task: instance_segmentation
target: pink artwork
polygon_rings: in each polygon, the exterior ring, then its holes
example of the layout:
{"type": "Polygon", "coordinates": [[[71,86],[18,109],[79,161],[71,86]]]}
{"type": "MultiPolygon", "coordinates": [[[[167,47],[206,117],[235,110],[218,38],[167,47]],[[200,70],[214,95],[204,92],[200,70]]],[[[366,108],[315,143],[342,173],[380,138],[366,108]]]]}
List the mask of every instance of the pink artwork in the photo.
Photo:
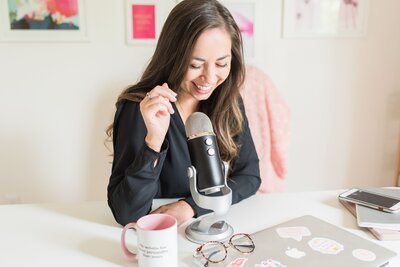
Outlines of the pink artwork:
{"type": "Polygon", "coordinates": [[[358,4],[358,0],[342,0],[340,10],[342,22],[346,28],[351,29],[356,29],[357,27],[357,22],[358,10],[359,6],[358,4]]]}
{"type": "Polygon", "coordinates": [[[240,3],[229,3],[224,3],[230,11],[236,22],[241,32],[243,41],[244,49],[244,53],[247,58],[254,58],[254,28],[255,22],[254,18],[255,6],[254,8],[255,2],[244,3],[240,2],[240,3]]]}
{"type": "Polygon", "coordinates": [[[78,0],[8,0],[8,10],[10,21],[10,29],[15,30],[79,30],[80,24],[78,6],[78,0]]]}
{"type": "Polygon", "coordinates": [[[139,5],[133,4],[132,7],[132,36],[133,39],[156,39],[156,31],[155,26],[156,28],[155,13],[155,5],[139,5]]]}
{"type": "Polygon", "coordinates": [[[0,41],[49,41],[53,42],[72,41],[89,41],[89,37],[86,22],[85,0],[0,0],[0,18],[4,18],[3,23],[0,23],[0,41]]]}
{"type": "Polygon", "coordinates": [[[70,17],[75,16],[78,14],[78,5],[77,0],[47,0],[47,8],[49,12],[53,14],[58,13],[66,17],[70,17]]]}

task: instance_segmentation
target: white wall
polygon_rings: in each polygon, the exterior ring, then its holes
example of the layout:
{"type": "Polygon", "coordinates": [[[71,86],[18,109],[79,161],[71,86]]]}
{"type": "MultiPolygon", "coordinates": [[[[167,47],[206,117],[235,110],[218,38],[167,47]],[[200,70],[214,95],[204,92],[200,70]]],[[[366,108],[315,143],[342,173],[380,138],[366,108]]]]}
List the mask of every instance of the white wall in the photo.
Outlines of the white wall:
{"type": "Polygon", "coordinates": [[[292,143],[290,153],[290,163],[286,186],[287,190],[305,190],[339,188],[357,185],[382,186],[394,184],[400,136],[400,42],[400,19],[396,12],[400,9],[400,1],[378,1],[370,0],[368,34],[366,38],[342,39],[284,40],[280,38],[281,13],[276,11],[282,6],[278,1],[268,1],[264,10],[268,12],[263,33],[266,38],[263,49],[259,47],[260,55],[259,63],[276,82],[292,110],[292,143]]]}
{"type": "MultiPolygon", "coordinates": [[[[124,17],[123,1],[104,0],[100,1],[88,0],[86,5],[91,42],[85,43],[0,43],[0,203],[95,200],[106,198],[106,188],[111,167],[109,153],[103,144],[105,136],[104,129],[112,121],[115,99],[124,87],[135,82],[152,53],[154,47],[125,46],[124,17]]],[[[340,188],[356,185],[380,186],[393,184],[395,173],[400,127],[400,26],[400,18],[396,13],[400,8],[400,2],[396,0],[377,1],[371,0],[368,35],[360,39],[343,39],[289,40],[281,38],[282,1],[270,0],[257,0],[257,23],[256,63],[269,74],[290,106],[292,114],[291,127],[291,141],[286,187],[288,191],[295,191],[340,188]]]]}

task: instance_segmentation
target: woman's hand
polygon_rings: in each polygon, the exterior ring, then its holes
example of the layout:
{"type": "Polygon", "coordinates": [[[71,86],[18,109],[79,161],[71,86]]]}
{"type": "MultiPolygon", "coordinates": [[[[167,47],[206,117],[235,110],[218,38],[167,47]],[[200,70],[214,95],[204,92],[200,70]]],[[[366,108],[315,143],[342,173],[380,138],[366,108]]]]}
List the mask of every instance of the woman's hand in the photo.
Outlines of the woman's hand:
{"type": "Polygon", "coordinates": [[[140,102],[140,110],[146,126],[147,130],[147,134],[145,138],[145,141],[150,148],[158,152],[160,151],[163,142],[170,123],[170,114],[174,114],[174,110],[171,103],[176,101],[176,93],[167,87],[169,86],[165,82],[162,86],[157,86],[147,93],[146,97],[140,102]]]}
{"type": "Polygon", "coordinates": [[[187,202],[183,201],[178,201],[165,205],[161,206],[152,212],[150,213],[161,213],[168,214],[176,218],[178,225],[186,221],[191,218],[195,215],[195,213],[193,209],[187,202]]]}

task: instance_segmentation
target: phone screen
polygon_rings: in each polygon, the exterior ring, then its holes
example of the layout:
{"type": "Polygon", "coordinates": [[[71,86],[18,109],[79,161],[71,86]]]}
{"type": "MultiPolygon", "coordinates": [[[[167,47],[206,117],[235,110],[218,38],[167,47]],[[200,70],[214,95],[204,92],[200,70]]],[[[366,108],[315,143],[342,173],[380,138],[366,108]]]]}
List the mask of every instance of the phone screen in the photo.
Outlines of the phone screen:
{"type": "Polygon", "coordinates": [[[347,196],[351,198],[369,203],[376,204],[383,207],[388,208],[392,207],[393,206],[399,202],[399,200],[384,196],[371,193],[364,191],[359,190],[347,196]]]}

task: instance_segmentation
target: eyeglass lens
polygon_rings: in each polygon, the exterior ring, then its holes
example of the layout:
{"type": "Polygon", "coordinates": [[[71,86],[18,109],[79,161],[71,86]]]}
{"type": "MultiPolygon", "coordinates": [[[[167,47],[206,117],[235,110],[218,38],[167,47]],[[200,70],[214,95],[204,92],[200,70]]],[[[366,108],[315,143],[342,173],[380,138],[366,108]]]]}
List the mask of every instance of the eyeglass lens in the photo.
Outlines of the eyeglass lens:
{"type": "Polygon", "coordinates": [[[233,247],[240,252],[245,253],[251,253],[254,249],[255,247],[253,242],[249,236],[245,234],[235,234],[230,240],[230,242],[233,247]]]}
{"type": "Polygon", "coordinates": [[[220,262],[224,260],[227,252],[225,247],[222,243],[218,242],[209,242],[204,244],[201,250],[202,255],[209,261],[212,262],[216,263],[220,262]]]}

